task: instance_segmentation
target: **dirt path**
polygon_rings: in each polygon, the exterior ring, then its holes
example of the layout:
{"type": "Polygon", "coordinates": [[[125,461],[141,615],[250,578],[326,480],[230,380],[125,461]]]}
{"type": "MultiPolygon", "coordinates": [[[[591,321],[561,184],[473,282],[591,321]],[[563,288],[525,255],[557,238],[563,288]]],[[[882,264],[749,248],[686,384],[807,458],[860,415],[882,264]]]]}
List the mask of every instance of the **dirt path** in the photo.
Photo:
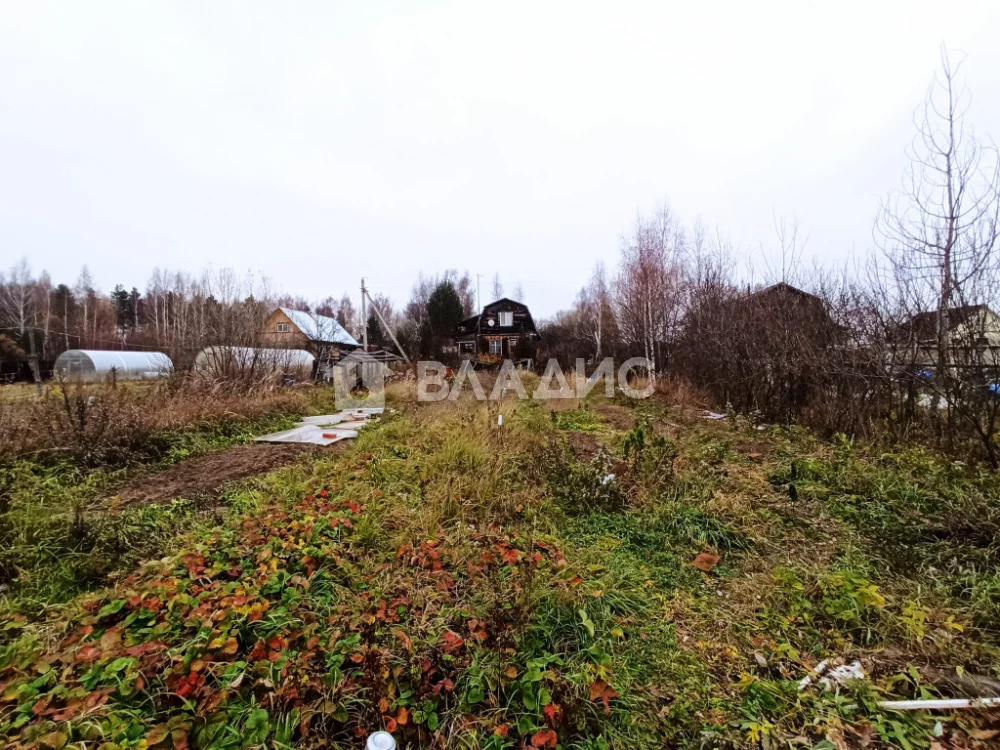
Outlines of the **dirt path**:
{"type": "Polygon", "coordinates": [[[238,480],[249,478],[292,463],[304,455],[328,453],[342,447],[342,443],[327,447],[291,444],[274,444],[254,443],[216,451],[183,461],[162,471],[133,478],[107,500],[126,506],[132,506],[166,502],[175,498],[183,498],[195,501],[215,499],[227,485],[238,480]]]}

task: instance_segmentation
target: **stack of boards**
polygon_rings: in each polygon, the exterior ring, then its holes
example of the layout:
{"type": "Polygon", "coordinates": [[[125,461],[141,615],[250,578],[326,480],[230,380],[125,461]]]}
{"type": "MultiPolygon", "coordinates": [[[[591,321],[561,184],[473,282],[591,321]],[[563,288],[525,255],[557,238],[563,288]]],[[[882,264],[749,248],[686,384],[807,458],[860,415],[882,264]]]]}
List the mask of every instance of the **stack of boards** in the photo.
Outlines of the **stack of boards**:
{"type": "Polygon", "coordinates": [[[299,443],[319,445],[329,445],[343,440],[356,438],[360,429],[384,412],[383,407],[344,410],[334,414],[314,416],[303,418],[296,426],[291,429],[262,436],[256,438],[256,442],[283,443],[299,443]]]}

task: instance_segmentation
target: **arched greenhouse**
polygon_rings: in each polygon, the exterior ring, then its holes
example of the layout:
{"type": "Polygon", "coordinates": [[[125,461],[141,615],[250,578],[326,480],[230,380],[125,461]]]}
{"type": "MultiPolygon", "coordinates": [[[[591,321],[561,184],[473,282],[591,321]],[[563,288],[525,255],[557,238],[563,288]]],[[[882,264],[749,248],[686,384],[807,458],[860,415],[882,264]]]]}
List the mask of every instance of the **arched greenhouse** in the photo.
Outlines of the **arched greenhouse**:
{"type": "Polygon", "coordinates": [[[68,350],[59,355],[54,364],[53,370],[56,377],[68,380],[80,380],[86,382],[102,381],[114,374],[115,378],[124,380],[147,379],[163,377],[169,375],[173,368],[172,362],[166,354],[157,352],[112,351],[89,350],[68,350]]]}
{"type": "Polygon", "coordinates": [[[256,380],[278,375],[292,376],[301,379],[311,379],[315,357],[307,350],[255,348],[248,347],[214,346],[203,349],[195,358],[193,366],[194,371],[216,377],[238,378],[256,380]]]}

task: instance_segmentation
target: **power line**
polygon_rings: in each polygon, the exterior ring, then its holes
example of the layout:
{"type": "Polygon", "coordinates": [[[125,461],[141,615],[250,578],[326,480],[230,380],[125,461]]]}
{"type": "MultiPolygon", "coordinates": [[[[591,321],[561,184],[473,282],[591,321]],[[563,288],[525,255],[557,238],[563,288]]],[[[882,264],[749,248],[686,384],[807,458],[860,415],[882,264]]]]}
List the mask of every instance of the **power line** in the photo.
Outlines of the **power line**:
{"type": "MultiPolygon", "coordinates": [[[[120,340],[116,339],[96,338],[91,337],[90,340],[102,343],[113,343],[119,346],[157,350],[164,348],[163,346],[158,346],[138,344],[124,343],[120,340]]],[[[78,342],[84,338],[82,334],[49,329],[47,333],[51,336],[69,336],[78,339],[78,342]]],[[[15,326],[13,327],[0,327],[0,331],[11,331],[20,333],[23,330],[19,327],[15,326]]],[[[29,329],[41,333],[46,333],[45,329],[35,326],[25,326],[25,330],[29,329]]]]}

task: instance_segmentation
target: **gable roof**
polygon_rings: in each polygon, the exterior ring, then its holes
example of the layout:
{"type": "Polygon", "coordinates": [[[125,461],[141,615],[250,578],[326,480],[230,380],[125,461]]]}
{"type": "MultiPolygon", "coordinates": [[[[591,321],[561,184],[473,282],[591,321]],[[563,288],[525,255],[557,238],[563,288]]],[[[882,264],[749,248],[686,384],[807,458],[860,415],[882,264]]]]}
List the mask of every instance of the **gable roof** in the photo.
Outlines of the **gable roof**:
{"type": "Polygon", "coordinates": [[[309,340],[315,341],[339,343],[356,347],[360,345],[338,322],[335,318],[282,307],[277,308],[288,317],[309,340]]]}
{"type": "Polygon", "coordinates": [[[503,297],[487,304],[482,307],[484,311],[492,307],[501,303],[507,303],[527,308],[527,306],[522,302],[505,297],[503,297]]]}
{"type": "Polygon", "coordinates": [[[518,334],[536,338],[540,338],[529,308],[525,303],[503,297],[485,305],[479,315],[475,315],[463,321],[456,326],[456,335],[463,337],[471,333],[484,334],[518,334]],[[512,312],[514,318],[511,326],[500,326],[498,312],[512,312]],[[502,309],[496,312],[496,308],[509,308],[506,310],[502,309]]]}
{"type": "Polygon", "coordinates": [[[754,292],[749,295],[752,298],[760,298],[770,296],[777,294],[789,294],[810,300],[815,300],[821,302],[821,300],[818,296],[784,282],[779,282],[754,292]]]}
{"type": "MultiPolygon", "coordinates": [[[[918,339],[934,339],[937,334],[937,311],[933,310],[916,314],[897,328],[897,335],[904,338],[911,335],[918,339]]],[[[947,310],[946,323],[948,330],[952,331],[960,325],[970,322],[977,314],[984,312],[992,314],[990,308],[984,304],[951,307],[947,310]]]]}

